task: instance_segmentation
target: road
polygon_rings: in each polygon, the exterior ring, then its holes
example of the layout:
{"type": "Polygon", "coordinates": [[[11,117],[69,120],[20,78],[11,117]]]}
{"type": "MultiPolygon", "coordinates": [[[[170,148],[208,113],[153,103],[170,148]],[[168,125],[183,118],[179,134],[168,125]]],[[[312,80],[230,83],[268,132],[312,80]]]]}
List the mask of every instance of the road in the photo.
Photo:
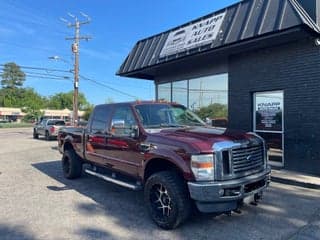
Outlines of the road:
{"type": "Polygon", "coordinates": [[[189,221],[178,229],[171,231],[163,231],[152,223],[144,207],[142,192],[134,192],[87,175],[77,180],[67,180],[63,178],[60,161],[61,155],[57,152],[57,141],[33,140],[31,129],[0,129],[1,144],[0,149],[0,239],[104,239],[121,239],[125,240],[142,239],[233,239],[288,239],[292,240],[301,239],[320,239],[320,191],[274,183],[265,193],[263,201],[257,206],[245,206],[241,214],[223,215],[216,217],[206,214],[193,216],[189,221]]]}

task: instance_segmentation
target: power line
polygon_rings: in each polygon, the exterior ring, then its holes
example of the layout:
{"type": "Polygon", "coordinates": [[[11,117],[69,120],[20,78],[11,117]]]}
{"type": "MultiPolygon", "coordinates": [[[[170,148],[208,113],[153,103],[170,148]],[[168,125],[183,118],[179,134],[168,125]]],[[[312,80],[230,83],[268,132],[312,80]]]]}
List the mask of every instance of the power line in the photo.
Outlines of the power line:
{"type": "Polygon", "coordinates": [[[108,85],[97,81],[93,79],[88,78],[80,75],[81,78],[87,81],[89,81],[101,86],[102,86],[109,89],[109,90],[113,90],[111,91],[117,92],[123,95],[128,96],[132,98],[137,99],[138,97],[122,91],[114,88],[108,85]]]}
{"type": "MultiPolygon", "coordinates": [[[[70,76],[66,76],[53,74],[47,73],[38,72],[30,71],[22,71],[27,75],[37,75],[45,77],[54,77],[66,79],[70,79],[70,76]]],[[[5,70],[2,67],[2,69],[0,68],[1,71],[5,70]]]]}
{"type": "MultiPolygon", "coordinates": [[[[24,66],[18,65],[20,68],[25,69],[41,70],[49,72],[59,72],[70,73],[73,71],[69,70],[63,70],[59,69],[45,68],[36,67],[24,66]]],[[[0,66],[3,66],[4,68],[5,64],[0,64],[0,66]]]]}
{"type": "MultiPolygon", "coordinates": [[[[30,74],[33,74],[32,78],[34,78],[38,77],[34,75],[40,75],[42,76],[38,78],[44,78],[56,80],[70,80],[65,78],[67,77],[58,75],[50,74],[47,72],[56,72],[69,73],[73,73],[73,70],[66,70],[47,68],[43,68],[28,66],[22,66],[18,65],[19,67],[23,69],[38,70],[46,71],[46,73],[43,73],[29,72],[29,75],[26,76],[30,76],[30,74]],[[49,77],[44,77],[47,76],[49,77]]],[[[94,79],[81,75],[79,75],[80,78],[87,81],[91,82],[97,85],[101,86],[110,90],[118,93],[132,98],[137,99],[138,97],[125,92],[117,89],[107,84],[103,83],[100,82],[94,79]]],[[[5,66],[5,64],[0,64],[0,66],[5,66]]],[[[23,71],[26,73],[28,72],[23,71]]],[[[4,68],[0,69],[3,70],[3,69],[4,68]]]]}

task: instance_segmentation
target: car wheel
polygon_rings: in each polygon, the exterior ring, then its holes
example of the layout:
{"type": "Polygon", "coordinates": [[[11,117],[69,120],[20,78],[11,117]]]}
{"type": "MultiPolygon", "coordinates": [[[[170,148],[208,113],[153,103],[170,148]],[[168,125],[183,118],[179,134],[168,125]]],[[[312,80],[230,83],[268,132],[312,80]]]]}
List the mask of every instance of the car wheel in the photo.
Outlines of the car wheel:
{"type": "Polygon", "coordinates": [[[50,140],[50,136],[48,131],[46,131],[45,134],[45,140],[48,141],[50,140]]]}
{"type": "Polygon", "coordinates": [[[149,213],[154,222],[160,227],[164,229],[174,229],[185,221],[190,215],[192,207],[190,198],[188,193],[186,184],[182,178],[174,172],[168,171],[163,171],[154,174],[148,179],[145,186],[144,195],[145,201],[149,211],[149,213]]]}
{"type": "Polygon", "coordinates": [[[66,150],[63,155],[62,160],[62,167],[64,176],[68,179],[73,179],[78,178],[81,176],[82,172],[82,163],[81,158],[73,151],[75,150],[66,150]]]}
{"type": "Polygon", "coordinates": [[[34,129],[33,133],[33,137],[34,139],[38,139],[39,137],[39,133],[38,135],[35,129],[34,129]]]}

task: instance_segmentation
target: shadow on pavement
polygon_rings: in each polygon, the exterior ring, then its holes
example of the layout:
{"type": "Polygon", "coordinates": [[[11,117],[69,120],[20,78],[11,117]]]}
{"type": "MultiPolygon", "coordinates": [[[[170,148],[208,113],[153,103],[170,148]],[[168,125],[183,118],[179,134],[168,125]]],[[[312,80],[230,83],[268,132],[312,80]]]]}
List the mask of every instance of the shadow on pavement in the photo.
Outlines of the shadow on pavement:
{"type": "Polygon", "coordinates": [[[24,226],[19,225],[15,225],[1,224],[0,222],[0,239],[3,240],[32,240],[36,238],[34,237],[33,237],[31,233],[28,232],[24,226]]]}
{"type": "MultiPolygon", "coordinates": [[[[186,236],[191,239],[212,239],[212,235],[223,239],[233,239],[236,233],[236,239],[287,239],[287,237],[293,236],[303,225],[308,223],[308,217],[313,214],[315,210],[320,211],[320,204],[315,205],[319,198],[318,192],[310,191],[307,189],[298,190],[290,186],[275,184],[268,189],[262,202],[258,207],[245,205],[241,214],[232,214],[232,218],[225,215],[215,217],[207,214],[202,214],[194,216],[187,222],[179,228],[173,231],[162,231],[152,222],[148,215],[144,205],[143,196],[143,192],[134,192],[91,176],[85,174],[80,178],[76,180],[69,180],[64,178],[62,173],[60,161],[47,161],[31,165],[38,170],[63,184],[63,186],[46,186],[49,190],[58,192],[63,191],[74,190],[94,200],[94,203],[78,203],[76,206],[79,214],[86,216],[108,216],[115,224],[128,233],[142,237],[139,239],[182,239],[186,236]],[[269,232],[278,232],[279,236],[274,236],[269,232]]],[[[103,225],[101,229],[91,228],[85,228],[76,233],[89,239],[105,239],[115,237],[112,233],[112,229],[108,233],[103,225]]]]}
{"type": "MultiPolygon", "coordinates": [[[[143,197],[143,192],[137,192],[129,190],[83,173],[80,179],[70,180],[64,178],[61,167],[61,160],[57,161],[50,161],[33,164],[31,165],[43,173],[63,184],[58,186],[46,186],[49,190],[59,192],[63,191],[74,190],[92,199],[96,203],[81,203],[77,205],[78,212],[83,215],[92,216],[104,214],[116,219],[116,223],[126,230],[131,229],[138,232],[143,230],[147,226],[152,229],[157,228],[150,219],[144,206],[143,197]]],[[[82,229],[78,234],[84,235],[90,239],[107,239],[108,233],[98,229],[91,228],[89,229],[82,229]]]]}

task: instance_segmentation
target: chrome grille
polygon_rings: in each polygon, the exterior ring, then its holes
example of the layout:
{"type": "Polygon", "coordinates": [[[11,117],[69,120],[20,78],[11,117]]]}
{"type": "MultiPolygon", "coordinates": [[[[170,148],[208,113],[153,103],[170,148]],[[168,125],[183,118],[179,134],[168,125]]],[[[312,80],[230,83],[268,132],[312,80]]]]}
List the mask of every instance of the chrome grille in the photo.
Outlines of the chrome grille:
{"type": "Polygon", "coordinates": [[[252,146],[241,148],[232,149],[232,169],[234,174],[237,175],[245,175],[262,169],[264,165],[264,152],[263,145],[256,145],[252,146]]]}

